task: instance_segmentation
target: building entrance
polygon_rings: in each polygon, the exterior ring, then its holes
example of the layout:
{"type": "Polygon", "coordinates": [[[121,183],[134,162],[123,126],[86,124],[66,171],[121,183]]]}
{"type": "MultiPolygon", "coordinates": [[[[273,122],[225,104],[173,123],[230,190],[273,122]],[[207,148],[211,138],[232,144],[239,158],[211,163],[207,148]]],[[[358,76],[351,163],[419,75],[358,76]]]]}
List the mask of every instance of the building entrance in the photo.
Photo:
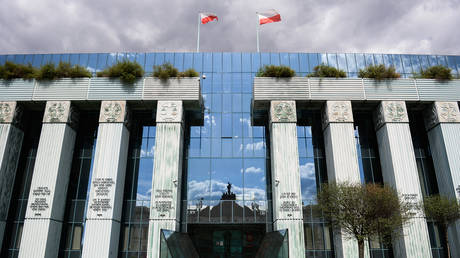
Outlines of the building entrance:
{"type": "Polygon", "coordinates": [[[231,225],[217,224],[188,224],[188,233],[200,257],[221,258],[243,258],[255,257],[266,231],[265,225],[257,224],[235,224],[231,225]]]}

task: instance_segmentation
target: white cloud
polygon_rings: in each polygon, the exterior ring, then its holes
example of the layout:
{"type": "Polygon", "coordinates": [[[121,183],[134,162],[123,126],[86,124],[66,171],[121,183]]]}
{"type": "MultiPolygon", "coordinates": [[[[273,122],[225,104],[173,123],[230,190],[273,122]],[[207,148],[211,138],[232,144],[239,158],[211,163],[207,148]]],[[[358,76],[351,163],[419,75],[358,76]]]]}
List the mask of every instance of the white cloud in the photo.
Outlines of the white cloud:
{"type": "Polygon", "coordinates": [[[265,146],[265,143],[262,141],[258,141],[258,142],[246,144],[245,148],[250,151],[253,150],[255,151],[260,150],[265,146]]]}
{"type": "MultiPolygon", "coordinates": [[[[207,180],[201,181],[191,180],[188,184],[188,200],[198,200],[201,198],[206,198],[210,197],[216,200],[220,199],[223,193],[227,191],[227,182],[216,180],[207,180]]],[[[266,199],[266,190],[255,187],[246,187],[244,190],[244,194],[246,199],[262,200],[266,199]]],[[[243,187],[233,184],[232,185],[231,191],[235,193],[237,200],[242,200],[243,196],[243,187]]]]}
{"type": "Polygon", "coordinates": [[[300,171],[300,175],[302,179],[316,180],[315,175],[315,171],[314,164],[310,162],[308,162],[299,166],[300,171]]]}
{"type": "Polygon", "coordinates": [[[0,11],[0,33],[9,37],[0,37],[0,48],[4,53],[121,52],[178,51],[194,51],[196,47],[196,15],[202,10],[211,10],[219,15],[219,21],[201,26],[201,51],[256,51],[255,12],[271,8],[277,9],[283,18],[281,22],[261,26],[260,39],[261,52],[374,52],[459,54],[460,34],[455,32],[460,21],[460,0],[408,0],[404,1],[394,0],[332,0],[316,1],[288,0],[281,2],[274,0],[263,0],[246,1],[242,0],[224,1],[203,0],[198,2],[178,0],[160,1],[139,0],[134,3],[120,0],[103,0],[94,2],[89,0],[59,2],[48,0],[36,1],[26,0],[3,1],[0,11]],[[174,15],[174,22],[169,18],[174,15]]]}
{"type": "Polygon", "coordinates": [[[261,173],[263,170],[261,168],[257,167],[257,168],[253,166],[246,168],[245,171],[247,173],[261,173]]]}
{"type": "Polygon", "coordinates": [[[141,148],[140,156],[141,158],[146,157],[152,157],[154,156],[155,146],[153,146],[149,149],[151,150],[146,151],[142,149],[141,148]]]}

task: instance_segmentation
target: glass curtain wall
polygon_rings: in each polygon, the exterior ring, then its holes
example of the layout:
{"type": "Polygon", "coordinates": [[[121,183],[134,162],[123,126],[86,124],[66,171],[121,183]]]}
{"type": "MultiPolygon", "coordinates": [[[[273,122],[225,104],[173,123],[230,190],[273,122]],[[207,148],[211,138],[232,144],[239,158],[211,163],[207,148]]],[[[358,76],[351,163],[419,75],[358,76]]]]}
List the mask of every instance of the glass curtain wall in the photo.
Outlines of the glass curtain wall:
{"type": "Polygon", "coordinates": [[[19,161],[9,210],[6,225],[3,244],[0,257],[18,257],[27,204],[35,161],[40,135],[42,123],[43,112],[26,112],[23,117],[25,133],[19,161]]]}
{"type": "Polygon", "coordinates": [[[98,112],[91,113],[85,112],[80,112],[80,123],[78,128],[69,182],[65,212],[62,230],[60,250],[59,257],[81,257],[82,245],[83,240],[87,206],[87,200],[89,196],[89,185],[91,181],[91,177],[93,165],[93,161],[98,125],[98,112]]]}
{"type": "MultiPolygon", "coordinates": [[[[352,115],[354,116],[355,135],[360,173],[361,183],[368,183],[383,184],[383,180],[380,161],[375,129],[374,130],[373,116],[372,112],[356,112],[352,115]]],[[[384,258],[392,256],[392,249],[377,238],[369,241],[371,257],[374,258],[384,258]]]]}
{"type": "MultiPolygon", "coordinates": [[[[439,194],[439,192],[433,161],[425,128],[423,112],[414,111],[409,113],[409,117],[411,133],[415,154],[421,188],[423,196],[427,196],[439,194]]],[[[446,257],[445,248],[446,247],[442,237],[443,233],[440,227],[438,227],[436,222],[431,221],[427,221],[431,246],[432,252],[434,258],[441,258],[446,257]]]]}
{"type": "Polygon", "coordinates": [[[299,163],[301,183],[301,189],[303,208],[305,245],[306,253],[306,257],[333,257],[333,249],[332,232],[331,228],[321,213],[315,208],[317,192],[321,189],[321,184],[327,183],[327,174],[324,147],[323,135],[321,125],[321,116],[319,111],[315,112],[304,112],[300,117],[297,129],[299,156],[299,163]]]}
{"type": "Polygon", "coordinates": [[[119,252],[119,257],[147,257],[147,252],[148,230],[150,205],[154,164],[155,137],[156,129],[154,119],[155,111],[149,112],[140,112],[134,113],[130,133],[130,140],[126,173],[125,180],[124,196],[119,252]]]}

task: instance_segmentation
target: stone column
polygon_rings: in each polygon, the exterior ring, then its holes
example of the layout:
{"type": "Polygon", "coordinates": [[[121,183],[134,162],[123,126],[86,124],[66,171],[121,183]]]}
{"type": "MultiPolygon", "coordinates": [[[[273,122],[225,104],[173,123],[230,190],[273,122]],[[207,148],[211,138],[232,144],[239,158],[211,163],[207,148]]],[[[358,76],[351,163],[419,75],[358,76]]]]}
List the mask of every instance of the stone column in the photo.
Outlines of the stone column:
{"type": "MultiPolygon", "coordinates": [[[[455,198],[460,202],[460,153],[459,149],[460,141],[460,114],[457,102],[434,102],[428,112],[425,120],[428,137],[433,159],[438,186],[441,195],[451,198],[455,198]]],[[[460,257],[460,221],[457,221],[456,225],[450,227],[448,231],[450,242],[452,257],[460,257]]]]}
{"type": "MultiPolygon", "coordinates": [[[[351,101],[327,101],[323,111],[323,131],[325,146],[328,181],[331,183],[335,182],[340,183],[340,182],[361,183],[354,129],[351,101]]],[[[353,239],[349,239],[342,234],[338,228],[334,232],[334,246],[336,257],[358,257],[358,247],[357,242],[353,239]]],[[[368,257],[368,250],[366,249],[366,253],[368,257]]]]}
{"type": "Polygon", "coordinates": [[[270,131],[272,192],[273,208],[273,222],[274,230],[288,229],[289,245],[289,257],[305,257],[305,247],[302,208],[299,165],[298,142],[296,124],[297,120],[296,113],[296,105],[295,101],[271,101],[270,106],[269,123],[270,131]]]}
{"type": "Polygon", "coordinates": [[[127,157],[129,138],[128,123],[128,110],[126,105],[126,101],[102,101],[101,106],[98,131],[90,190],[90,194],[86,219],[82,257],[117,257],[120,233],[120,224],[123,202],[123,196],[127,157]]]}
{"type": "Polygon", "coordinates": [[[156,124],[156,139],[155,148],[154,175],[152,184],[151,203],[149,223],[148,244],[148,257],[159,257],[160,251],[160,230],[163,229],[175,231],[179,231],[181,198],[183,146],[183,105],[182,101],[158,101],[157,105],[156,124]]]}
{"type": "Polygon", "coordinates": [[[43,122],[32,179],[26,212],[19,256],[23,258],[30,257],[57,257],[59,248],[62,224],[65,208],[68,183],[73,155],[76,133],[75,127],[78,121],[78,114],[70,101],[48,101],[46,104],[43,122]]]}
{"type": "Polygon", "coordinates": [[[18,163],[22,145],[24,133],[19,126],[22,114],[22,109],[18,106],[16,102],[0,102],[0,250],[2,245],[5,227],[9,209],[15,178],[18,163]]]}
{"type": "MultiPolygon", "coordinates": [[[[401,101],[382,101],[379,106],[374,117],[376,121],[377,138],[384,182],[388,185],[396,189],[399,194],[408,201],[416,203],[420,202],[422,198],[421,190],[413,145],[408,121],[408,117],[405,102],[401,101]]],[[[409,257],[413,258],[424,257],[432,257],[426,220],[418,211],[416,217],[411,220],[407,225],[403,227],[399,237],[392,241],[394,253],[395,257],[409,257]]]]}

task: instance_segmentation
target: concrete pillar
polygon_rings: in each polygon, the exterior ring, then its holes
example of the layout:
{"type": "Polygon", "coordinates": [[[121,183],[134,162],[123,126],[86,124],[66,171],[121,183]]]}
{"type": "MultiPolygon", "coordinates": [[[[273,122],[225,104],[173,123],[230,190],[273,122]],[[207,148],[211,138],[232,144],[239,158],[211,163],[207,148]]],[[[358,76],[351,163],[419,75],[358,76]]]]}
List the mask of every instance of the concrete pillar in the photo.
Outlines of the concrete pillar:
{"type": "Polygon", "coordinates": [[[95,152],[88,207],[85,228],[82,257],[86,258],[95,257],[117,257],[120,232],[120,223],[122,211],[124,186],[128,147],[129,140],[128,121],[128,110],[126,105],[126,101],[102,101],[101,105],[98,132],[95,152]]]}
{"type": "Polygon", "coordinates": [[[299,159],[296,123],[297,121],[295,101],[271,101],[270,106],[269,122],[271,147],[271,169],[273,212],[273,224],[274,230],[288,229],[289,251],[289,257],[305,257],[305,247],[302,208],[299,165],[299,159]]]}
{"type": "MultiPolygon", "coordinates": [[[[399,194],[408,201],[416,203],[421,202],[422,196],[413,146],[410,131],[407,112],[405,102],[401,101],[382,101],[379,106],[374,116],[376,125],[377,134],[377,138],[384,182],[388,185],[396,189],[399,194]]],[[[411,220],[407,225],[403,227],[399,237],[393,239],[392,244],[395,257],[409,257],[413,258],[424,257],[432,257],[426,220],[418,211],[416,217],[411,220]]]]}
{"type": "Polygon", "coordinates": [[[148,244],[148,257],[159,257],[160,251],[160,230],[163,229],[175,231],[179,231],[180,223],[181,194],[182,176],[183,142],[183,123],[184,119],[183,114],[183,105],[182,101],[158,101],[157,105],[156,124],[156,139],[155,148],[154,175],[152,185],[151,202],[149,223],[148,244]]]}
{"type": "Polygon", "coordinates": [[[32,257],[57,257],[59,248],[62,224],[65,209],[66,197],[76,135],[75,126],[78,121],[78,114],[69,101],[48,101],[46,104],[43,122],[32,179],[26,212],[20,250],[19,251],[19,257],[23,258],[32,257]]]}
{"type": "Polygon", "coordinates": [[[22,114],[22,109],[18,106],[16,102],[0,102],[0,250],[2,245],[5,227],[9,209],[15,178],[18,163],[22,145],[24,134],[20,126],[19,127],[22,114]]]}
{"type": "MultiPolygon", "coordinates": [[[[322,124],[323,122],[323,131],[325,146],[328,181],[331,183],[335,182],[340,183],[340,182],[361,183],[354,129],[354,124],[351,101],[327,101],[323,111],[322,124]]],[[[334,232],[334,249],[336,257],[358,257],[358,246],[356,240],[348,238],[337,229],[334,232]]],[[[365,253],[368,255],[368,249],[365,253]]]]}
{"type": "MultiPolygon", "coordinates": [[[[429,110],[427,110],[425,122],[431,151],[440,194],[451,198],[455,198],[460,202],[460,153],[459,149],[460,143],[460,114],[457,102],[434,102],[429,110]]],[[[456,225],[450,227],[448,231],[450,242],[452,257],[460,257],[460,221],[457,221],[456,225]]]]}

